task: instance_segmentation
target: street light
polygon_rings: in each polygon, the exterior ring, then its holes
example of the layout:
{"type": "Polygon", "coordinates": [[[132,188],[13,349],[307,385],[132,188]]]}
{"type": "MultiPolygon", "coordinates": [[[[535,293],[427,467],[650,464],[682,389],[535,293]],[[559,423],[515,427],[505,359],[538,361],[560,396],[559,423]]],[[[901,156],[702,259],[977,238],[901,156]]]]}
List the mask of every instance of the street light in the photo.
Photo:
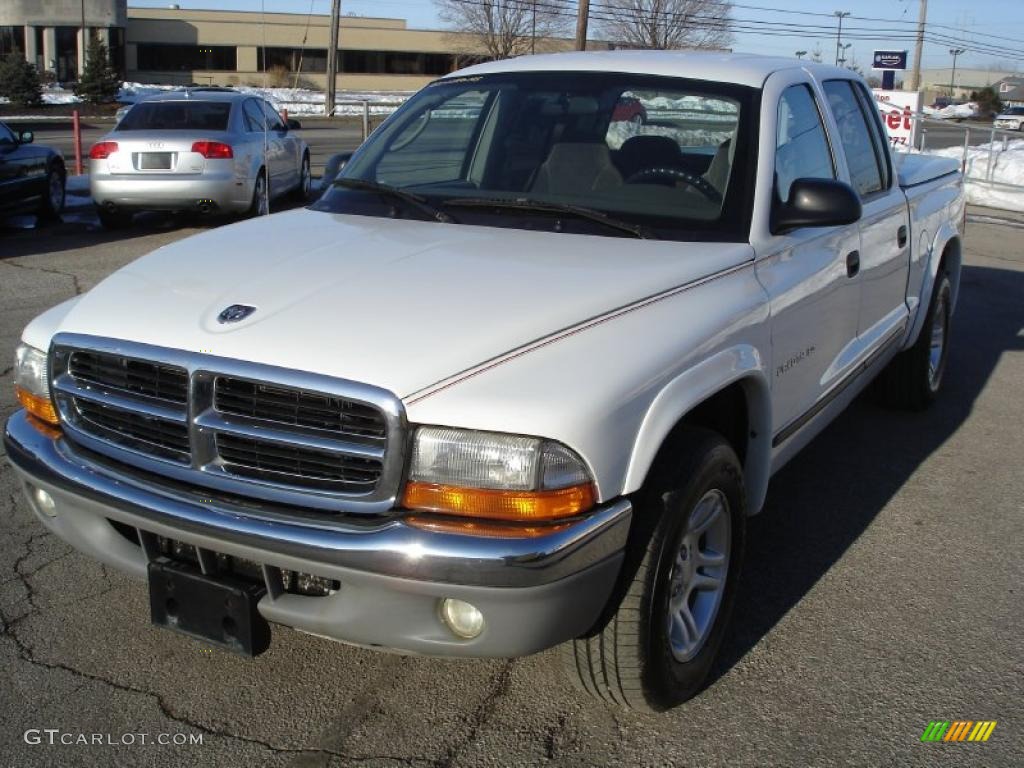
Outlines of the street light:
{"type": "Polygon", "coordinates": [[[834,15],[838,18],[837,41],[836,54],[836,66],[839,66],[841,54],[840,50],[841,48],[841,44],[842,22],[843,18],[850,16],[852,12],[844,11],[834,11],[834,15]]]}
{"type": "Polygon", "coordinates": [[[951,48],[949,51],[953,58],[950,89],[950,98],[954,100],[955,87],[956,61],[958,56],[966,52],[966,49],[962,48],[951,48]]]}
{"type": "Polygon", "coordinates": [[[799,50],[795,52],[795,54],[798,59],[802,59],[807,53],[807,51],[805,50],[799,50]]]}
{"type": "Polygon", "coordinates": [[[848,49],[852,47],[852,43],[848,44],[842,44],[840,47],[841,51],[841,55],[836,64],[840,66],[845,65],[846,60],[846,53],[848,49]]]}

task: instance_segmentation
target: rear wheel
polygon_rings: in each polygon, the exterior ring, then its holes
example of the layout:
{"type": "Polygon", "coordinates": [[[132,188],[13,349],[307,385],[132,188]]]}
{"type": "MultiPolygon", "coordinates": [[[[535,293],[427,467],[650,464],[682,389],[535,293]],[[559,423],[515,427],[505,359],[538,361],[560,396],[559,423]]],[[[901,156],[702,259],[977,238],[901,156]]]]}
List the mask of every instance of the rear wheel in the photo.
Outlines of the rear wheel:
{"type": "Polygon", "coordinates": [[[249,215],[253,217],[267,215],[269,212],[269,194],[265,169],[261,169],[255,182],[252,201],[249,210],[249,215]]]}
{"type": "Polygon", "coordinates": [[[311,188],[311,177],[310,160],[308,154],[304,154],[300,172],[300,181],[294,192],[294,198],[300,202],[305,202],[309,199],[311,188]]]}
{"type": "Polygon", "coordinates": [[[920,411],[930,406],[936,398],[941,387],[947,365],[950,330],[952,289],[950,279],[944,271],[940,271],[937,277],[934,293],[926,315],[925,322],[913,347],[899,354],[881,375],[876,385],[881,401],[890,407],[920,411]]]}
{"type": "Polygon", "coordinates": [[[38,214],[43,220],[54,220],[58,217],[65,204],[66,176],[63,166],[55,163],[48,170],[46,182],[46,188],[40,203],[38,214]]]}
{"type": "Polygon", "coordinates": [[[97,214],[102,227],[109,230],[123,229],[131,225],[134,217],[132,213],[120,211],[113,211],[103,208],[97,208],[97,214]]]}
{"type": "Polygon", "coordinates": [[[680,436],[681,449],[658,466],[636,500],[633,539],[624,569],[629,579],[617,611],[593,635],[568,642],[562,650],[566,672],[578,688],[599,699],[641,710],[660,711],[681,703],[701,691],[723,639],[735,598],[745,538],[745,502],[741,467],[734,451],[722,437],[708,430],[689,429],[680,436]]]}

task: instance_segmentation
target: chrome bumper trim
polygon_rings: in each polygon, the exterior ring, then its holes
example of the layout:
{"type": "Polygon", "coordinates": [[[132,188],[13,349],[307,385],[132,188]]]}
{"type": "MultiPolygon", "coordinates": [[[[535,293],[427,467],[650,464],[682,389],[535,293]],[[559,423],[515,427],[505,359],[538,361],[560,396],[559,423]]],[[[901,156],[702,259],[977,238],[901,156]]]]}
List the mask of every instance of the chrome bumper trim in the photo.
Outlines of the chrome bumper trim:
{"type": "Polygon", "coordinates": [[[275,514],[273,508],[211,498],[195,487],[159,485],[152,476],[122,464],[115,466],[93,457],[63,437],[51,437],[43,433],[19,410],[7,422],[3,439],[9,461],[28,483],[58,490],[105,506],[108,517],[144,530],[188,541],[189,534],[217,538],[229,552],[232,544],[267,551],[270,565],[275,554],[308,562],[313,573],[317,564],[423,581],[498,587],[526,587],[550,583],[581,571],[620,552],[625,547],[632,511],[629,499],[619,499],[548,535],[532,538],[498,538],[426,531],[409,525],[401,517],[329,519],[321,514],[300,518],[275,514]]]}

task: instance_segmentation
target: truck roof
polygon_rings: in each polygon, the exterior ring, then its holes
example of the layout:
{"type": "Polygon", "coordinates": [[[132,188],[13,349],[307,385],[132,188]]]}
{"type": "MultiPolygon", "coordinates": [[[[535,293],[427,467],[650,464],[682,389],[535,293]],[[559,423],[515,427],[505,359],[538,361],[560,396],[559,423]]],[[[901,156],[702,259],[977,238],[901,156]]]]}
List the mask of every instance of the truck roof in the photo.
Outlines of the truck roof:
{"type": "Polygon", "coordinates": [[[821,76],[836,75],[850,77],[853,73],[849,70],[792,58],[718,52],[627,50],[612,51],[570,52],[525,56],[475,65],[450,74],[446,78],[495,73],[539,71],[583,71],[645,74],[684,77],[700,80],[727,82],[753,87],[761,87],[768,76],[780,70],[803,69],[821,76]]]}

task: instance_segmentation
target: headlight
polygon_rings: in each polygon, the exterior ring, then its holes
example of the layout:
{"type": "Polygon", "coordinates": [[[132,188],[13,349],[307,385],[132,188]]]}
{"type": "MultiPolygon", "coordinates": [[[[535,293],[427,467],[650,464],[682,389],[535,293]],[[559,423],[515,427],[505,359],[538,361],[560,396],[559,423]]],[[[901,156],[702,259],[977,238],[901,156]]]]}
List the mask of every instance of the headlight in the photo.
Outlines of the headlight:
{"type": "Polygon", "coordinates": [[[15,369],[15,390],[17,398],[23,407],[32,415],[50,424],[57,425],[59,420],[51,399],[48,374],[48,359],[46,353],[26,344],[19,344],[16,350],[15,369]]]}
{"type": "Polygon", "coordinates": [[[550,520],[573,516],[592,508],[596,498],[592,479],[582,460],[571,450],[557,443],[537,438],[436,427],[419,427],[414,436],[409,477],[403,501],[406,508],[488,519],[527,521],[550,520]]]}

